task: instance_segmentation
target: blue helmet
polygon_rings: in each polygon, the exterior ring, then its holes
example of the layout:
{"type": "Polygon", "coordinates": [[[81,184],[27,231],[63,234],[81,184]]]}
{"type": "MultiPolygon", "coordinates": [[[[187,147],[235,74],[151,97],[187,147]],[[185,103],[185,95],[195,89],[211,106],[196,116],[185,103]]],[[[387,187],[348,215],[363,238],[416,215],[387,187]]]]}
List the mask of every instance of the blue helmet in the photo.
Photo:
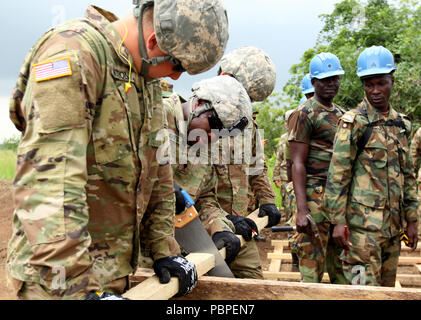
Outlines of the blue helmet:
{"type": "Polygon", "coordinates": [[[308,74],[303,78],[302,83],[302,92],[305,96],[305,94],[313,93],[315,90],[311,82],[311,79],[310,74],[308,74]]]}
{"type": "Polygon", "coordinates": [[[365,49],[360,55],[358,59],[358,69],[357,74],[359,78],[371,75],[382,74],[388,74],[397,69],[394,62],[394,58],[392,53],[387,49],[381,46],[372,46],[372,47],[365,49]]]}
{"type": "Polygon", "coordinates": [[[344,75],[345,73],[337,56],[331,53],[320,53],[313,58],[310,63],[310,74],[311,78],[323,79],[334,76],[344,75]]]}
{"type": "Polygon", "coordinates": [[[308,100],[307,99],[305,96],[300,100],[299,105],[301,105],[308,100]]]}

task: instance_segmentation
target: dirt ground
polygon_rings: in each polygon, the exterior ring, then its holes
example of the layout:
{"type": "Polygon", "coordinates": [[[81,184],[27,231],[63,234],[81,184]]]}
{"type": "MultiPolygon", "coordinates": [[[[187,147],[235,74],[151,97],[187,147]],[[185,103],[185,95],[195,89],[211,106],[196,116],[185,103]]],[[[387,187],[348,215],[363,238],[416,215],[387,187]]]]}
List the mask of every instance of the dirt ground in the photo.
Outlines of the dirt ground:
{"type": "MultiPolygon", "coordinates": [[[[14,300],[15,298],[13,291],[7,284],[5,265],[6,263],[7,246],[12,230],[13,202],[10,182],[0,180],[0,300],[14,300]]],[[[267,230],[262,230],[261,235],[267,238],[265,242],[258,242],[263,270],[267,270],[270,261],[267,258],[267,253],[272,252],[273,248],[271,245],[271,239],[284,239],[285,234],[273,234],[267,230]]]]}
{"type": "Polygon", "coordinates": [[[12,223],[13,203],[11,189],[11,182],[0,181],[0,300],[10,300],[15,299],[14,294],[10,287],[7,286],[5,266],[6,261],[7,247],[8,241],[11,235],[12,227],[12,223]]]}

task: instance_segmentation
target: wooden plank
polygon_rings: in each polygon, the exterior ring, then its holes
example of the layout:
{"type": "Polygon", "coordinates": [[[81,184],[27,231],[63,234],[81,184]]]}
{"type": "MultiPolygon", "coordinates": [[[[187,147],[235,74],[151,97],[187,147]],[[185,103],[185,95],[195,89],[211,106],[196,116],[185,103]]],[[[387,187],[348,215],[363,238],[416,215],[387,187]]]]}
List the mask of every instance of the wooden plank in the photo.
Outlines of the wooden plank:
{"type": "Polygon", "coordinates": [[[397,279],[395,282],[395,288],[402,288],[402,287],[399,281],[397,279]]]}
{"type": "MultiPolygon", "coordinates": [[[[291,281],[300,282],[300,272],[279,272],[263,271],[264,279],[273,280],[277,279],[281,281],[291,281]]],[[[421,275],[417,274],[418,275],[406,274],[397,274],[397,281],[403,286],[419,287],[421,290],[421,275]]],[[[322,278],[322,283],[330,283],[329,277],[327,273],[324,273],[323,280],[322,278]]]]}
{"type": "MultiPolygon", "coordinates": [[[[170,282],[167,284],[161,284],[156,276],[153,276],[127,291],[123,296],[132,300],[167,300],[175,295],[179,289],[178,278],[172,277],[170,282]]],[[[215,257],[211,254],[198,254],[194,253],[187,256],[186,259],[192,262],[196,265],[197,271],[199,277],[205,274],[215,266],[215,257]]],[[[263,229],[268,223],[268,217],[259,218],[258,215],[259,209],[247,216],[255,222],[259,230],[263,229]]],[[[226,249],[224,248],[219,252],[225,260],[226,255],[226,249]]],[[[245,243],[245,240],[239,235],[242,247],[245,243]]]]}
{"type": "MultiPolygon", "coordinates": [[[[123,297],[133,300],[167,300],[174,296],[179,291],[179,279],[173,276],[168,284],[161,284],[157,276],[154,275],[126,292],[123,297]]],[[[197,269],[197,272],[199,277],[205,274],[215,266],[215,257],[211,254],[195,253],[187,256],[186,259],[195,264],[197,269]]]]}
{"type": "MultiPolygon", "coordinates": [[[[268,269],[273,272],[277,272],[281,271],[282,260],[280,259],[271,259],[271,261],[268,269]]],[[[283,252],[283,246],[279,246],[275,245],[275,252],[278,253],[282,254],[283,252]]]]}
{"type": "Polygon", "coordinates": [[[403,289],[378,287],[348,286],[324,284],[315,284],[262,280],[240,279],[235,279],[208,277],[202,277],[199,281],[197,286],[191,294],[185,297],[177,298],[177,300],[255,300],[259,299],[264,300],[421,300],[421,289],[403,289]]]}

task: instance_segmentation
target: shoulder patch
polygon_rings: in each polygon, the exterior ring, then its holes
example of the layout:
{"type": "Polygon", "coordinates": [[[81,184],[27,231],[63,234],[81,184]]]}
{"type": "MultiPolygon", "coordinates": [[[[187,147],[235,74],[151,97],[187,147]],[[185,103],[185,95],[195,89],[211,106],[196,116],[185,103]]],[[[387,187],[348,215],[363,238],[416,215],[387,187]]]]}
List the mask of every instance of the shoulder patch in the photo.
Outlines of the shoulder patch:
{"type": "Polygon", "coordinates": [[[45,62],[34,65],[33,68],[35,74],[35,78],[36,82],[40,82],[58,78],[72,75],[72,71],[70,63],[70,57],[65,57],[59,59],[45,62]]]}
{"type": "Polygon", "coordinates": [[[345,113],[342,117],[341,119],[345,122],[348,123],[353,123],[355,119],[355,114],[351,113],[345,113]]]}

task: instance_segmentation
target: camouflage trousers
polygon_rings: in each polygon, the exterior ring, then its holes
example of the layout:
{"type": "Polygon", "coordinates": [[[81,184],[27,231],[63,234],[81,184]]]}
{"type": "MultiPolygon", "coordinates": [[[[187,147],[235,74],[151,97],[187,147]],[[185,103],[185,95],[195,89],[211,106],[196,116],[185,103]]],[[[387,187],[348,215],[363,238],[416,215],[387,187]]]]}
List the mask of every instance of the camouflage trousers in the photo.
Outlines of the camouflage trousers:
{"type": "MultiPolygon", "coordinates": [[[[60,294],[63,290],[50,290],[38,283],[30,282],[19,282],[18,286],[14,286],[17,288],[17,298],[20,300],[79,300],[84,299],[85,293],[77,292],[77,286],[75,286],[74,291],[70,290],[64,295],[60,294]]],[[[122,277],[124,278],[117,279],[108,284],[103,289],[104,291],[117,294],[123,294],[129,287],[129,277],[122,277]]]]}
{"type": "Polygon", "coordinates": [[[311,181],[307,181],[306,191],[307,195],[307,203],[310,213],[317,225],[319,237],[313,234],[299,233],[294,243],[295,250],[299,259],[299,267],[302,281],[305,282],[321,283],[325,271],[329,273],[330,282],[334,284],[346,284],[347,282],[342,269],[342,262],[338,259],[343,250],[334,243],[331,235],[333,230],[333,226],[330,222],[323,210],[323,197],[325,189],[325,182],[315,180],[311,181]]]}
{"type": "Polygon", "coordinates": [[[395,287],[396,276],[401,248],[400,236],[396,236],[391,238],[386,238],[382,232],[378,231],[370,231],[360,228],[350,228],[350,240],[352,246],[349,252],[341,254],[341,259],[343,263],[343,270],[349,284],[360,285],[395,287]]]}
{"type": "Polygon", "coordinates": [[[280,195],[281,195],[283,210],[284,208],[284,216],[283,216],[286,221],[288,221],[291,215],[290,208],[289,197],[287,189],[288,183],[287,181],[281,181],[280,195]]]}
{"type": "Polygon", "coordinates": [[[257,245],[253,238],[250,242],[246,242],[233,262],[229,266],[231,270],[236,278],[262,279],[263,279],[263,274],[261,262],[257,245]]]}
{"type": "MultiPolygon", "coordinates": [[[[286,190],[287,198],[286,202],[288,206],[288,209],[289,215],[287,215],[287,222],[286,224],[290,226],[296,226],[297,211],[297,207],[293,184],[294,183],[290,182],[286,185],[286,190]]],[[[296,232],[290,232],[292,233],[288,233],[288,236],[289,246],[292,252],[296,254],[296,250],[297,246],[296,244],[297,238],[299,234],[296,232]]]]}
{"type": "MultiPolygon", "coordinates": [[[[421,221],[421,181],[418,181],[418,199],[420,202],[417,209],[418,217],[419,220],[417,221],[421,221]]],[[[421,224],[419,224],[418,229],[418,235],[421,240],[421,224]]]]}

